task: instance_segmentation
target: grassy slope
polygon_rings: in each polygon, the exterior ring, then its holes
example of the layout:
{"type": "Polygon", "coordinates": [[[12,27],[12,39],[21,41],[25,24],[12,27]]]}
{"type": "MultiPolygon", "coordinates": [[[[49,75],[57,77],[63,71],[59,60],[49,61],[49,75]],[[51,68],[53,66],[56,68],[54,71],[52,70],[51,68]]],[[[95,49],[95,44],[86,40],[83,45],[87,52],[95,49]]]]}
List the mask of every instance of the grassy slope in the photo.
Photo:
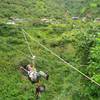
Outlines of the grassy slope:
{"type": "Polygon", "coordinates": [[[98,19],[100,16],[100,1],[99,0],[95,0],[91,2],[90,1],[89,5],[86,10],[84,14],[90,14],[93,18],[97,17],[98,19]]]}
{"type": "MultiPolygon", "coordinates": [[[[13,29],[1,28],[0,31],[0,72],[1,70],[0,75],[0,100],[30,100],[30,99],[34,100],[34,85],[30,85],[32,84],[26,79],[28,78],[25,77],[20,73],[18,63],[19,65],[20,60],[25,59],[25,56],[19,52],[20,50],[25,53],[29,55],[29,52],[26,45],[22,35],[16,28],[13,29]],[[18,50],[19,50],[18,52],[10,47],[4,44],[4,42],[11,45],[18,50]],[[10,33],[9,37],[5,35],[9,34],[10,33]]],[[[78,83],[79,83],[77,74],[66,66],[62,64],[59,60],[51,55],[35,43],[31,41],[30,41],[33,53],[37,56],[36,64],[38,69],[41,70],[48,70],[48,71],[50,74],[50,78],[49,82],[43,81],[43,82],[47,87],[47,91],[46,93],[42,95],[41,99],[44,100],[52,100],[52,98],[55,100],[56,100],[59,98],[63,100],[66,100],[66,98],[69,100],[73,100],[72,97],[75,96],[73,97],[77,100],[79,99],[77,95],[78,95],[80,91],[79,90],[77,87],[79,87],[80,88],[78,83]]],[[[59,41],[61,37],[60,35],[48,34],[48,32],[50,30],[45,31],[45,30],[40,31],[42,30],[27,29],[26,31],[28,32],[37,39],[41,41],[48,47],[52,49],[54,51],[59,55],[63,57],[67,60],[74,63],[72,60],[74,54],[73,52],[69,52],[73,49],[71,47],[70,49],[67,47],[71,45],[66,43],[68,42],[66,42],[62,45],[58,45],[55,47],[51,47],[50,45],[54,43],[59,41]],[[45,41],[45,42],[42,41],[46,40],[45,41]]],[[[30,16],[35,14],[34,13],[30,13],[29,9],[33,10],[35,9],[31,9],[33,5],[31,5],[33,1],[33,0],[29,2],[29,0],[24,1],[20,2],[18,0],[15,2],[19,4],[8,4],[5,2],[11,2],[11,0],[5,1],[7,0],[1,0],[0,3],[2,9],[0,11],[0,17],[2,18],[11,17],[9,16],[26,17],[32,17],[30,16]],[[25,11],[24,9],[25,6],[25,11]]],[[[52,10],[50,10],[48,11],[52,14],[50,11],[52,10]]]]}
{"type": "Polygon", "coordinates": [[[65,7],[68,11],[69,9],[70,14],[73,16],[81,16],[79,17],[86,16],[91,16],[92,18],[99,17],[100,17],[100,1],[98,0],[64,0],[65,4],[65,7]]]}
{"type": "Polygon", "coordinates": [[[65,16],[66,12],[69,11],[67,12],[73,16],[79,16],[89,13],[87,12],[92,13],[92,12],[94,13],[97,14],[98,11],[99,13],[99,0],[97,0],[94,2],[98,5],[97,6],[96,8],[92,8],[91,5],[93,0],[87,0],[89,1],[85,0],[52,0],[46,1],[48,0],[41,0],[43,1],[39,0],[38,1],[36,0],[19,0],[15,1],[11,0],[0,0],[0,19],[13,17],[24,18],[45,17],[54,17],[59,18],[60,16],[60,18],[65,16]],[[96,12],[96,13],[95,12],[96,9],[96,12]]]}
{"type": "Polygon", "coordinates": [[[7,18],[12,17],[27,18],[32,18],[37,17],[35,18],[39,17],[43,17],[48,16],[46,17],[51,17],[56,16],[54,17],[58,16],[59,17],[64,15],[65,10],[63,5],[63,1],[61,5],[61,1],[60,0],[56,0],[56,1],[51,0],[47,2],[47,0],[41,0],[43,1],[39,0],[38,1],[36,0],[19,0],[15,1],[11,0],[0,0],[0,18],[7,18]]]}
{"type": "MultiPolygon", "coordinates": [[[[0,78],[0,99],[3,100],[35,100],[34,91],[34,85],[33,85],[26,79],[28,78],[23,76],[19,69],[19,64],[21,60],[28,58],[24,55],[30,55],[27,46],[25,42],[21,31],[15,26],[1,25],[0,28],[0,60],[0,71],[1,69],[0,78]],[[14,49],[6,45],[6,44],[12,45],[15,49],[16,47],[17,51],[14,49]],[[21,50],[24,53],[20,53],[21,50]]],[[[46,85],[47,89],[45,93],[42,95],[41,100],[60,100],[58,99],[67,100],[65,99],[72,100],[78,100],[82,99],[83,100],[87,100],[87,98],[81,98],[82,90],[83,92],[82,84],[85,85],[83,84],[85,83],[80,83],[80,75],[76,72],[69,68],[69,66],[65,65],[59,60],[48,52],[46,51],[34,42],[29,39],[28,39],[31,46],[32,51],[36,56],[37,57],[36,62],[36,66],[38,70],[48,71],[50,75],[50,79],[48,82],[44,80],[41,80],[42,83],[46,85]]],[[[67,61],[74,65],[78,67],[77,62],[75,62],[75,50],[69,41],[68,42],[69,38],[72,39],[75,33],[78,32],[81,27],[85,25],[87,26],[89,24],[78,21],[72,21],[68,24],[66,26],[65,24],[66,29],[70,29],[63,32],[59,26],[59,29],[58,30],[54,29],[53,30],[49,29],[41,29],[41,26],[40,27],[38,26],[40,29],[36,29],[38,27],[29,28],[24,29],[33,37],[38,40],[43,44],[48,47],[56,53],[67,61]],[[72,27],[73,25],[74,23],[74,27],[72,27]]],[[[87,97],[92,99],[92,96],[87,97]]],[[[59,25],[63,27],[65,25],[59,25]]],[[[46,27],[47,28],[51,26],[46,27]]],[[[95,23],[90,23],[93,24],[95,23]]]]}
{"type": "MultiPolygon", "coordinates": [[[[25,56],[18,51],[19,52],[4,44],[6,43],[11,45],[18,50],[20,50],[26,54],[24,55],[28,54],[29,56],[29,50],[28,52],[27,46],[24,41],[22,33],[16,33],[17,30],[10,28],[12,29],[7,30],[5,36],[1,36],[5,34],[1,34],[0,39],[1,39],[0,50],[0,59],[3,59],[1,60],[0,61],[0,68],[1,72],[0,75],[0,86],[2,86],[0,89],[0,100],[20,100],[18,99],[24,100],[28,100],[33,98],[33,100],[34,100],[34,85],[30,85],[32,84],[28,81],[26,77],[25,77],[20,73],[18,64],[19,64],[21,60],[26,58],[25,56]],[[10,33],[10,36],[6,36],[6,35],[10,33]],[[12,33],[12,32],[16,35],[11,35],[12,33]]],[[[41,82],[46,85],[47,89],[47,91],[43,96],[42,94],[41,100],[52,100],[53,97],[55,99],[53,100],[57,100],[56,97],[62,98],[63,96],[63,100],[67,100],[65,99],[67,98],[71,98],[72,94],[67,94],[72,92],[68,92],[66,91],[70,89],[69,88],[75,87],[74,89],[76,88],[76,84],[75,86],[72,86],[78,82],[71,81],[73,80],[70,79],[72,76],[74,80],[73,74],[74,75],[74,73],[73,71],[69,70],[70,69],[58,60],[58,59],[47,52],[34,42],[30,41],[33,53],[37,56],[36,63],[38,70],[48,71],[50,75],[50,80],[47,82],[44,80],[41,82]]],[[[60,38],[60,36],[51,34],[49,36],[48,32],[47,32],[43,30],[35,30],[35,31],[32,29],[26,31],[30,32],[37,40],[38,35],[41,35],[40,41],[45,40],[45,44],[49,47],[54,51],[58,54],[63,56],[67,61],[67,57],[71,62],[71,58],[73,57],[73,52],[70,52],[70,50],[67,50],[67,43],[62,45],[62,46],[53,47],[51,48],[50,46],[50,42],[51,44],[53,39],[54,40],[56,41],[57,37],[60,38]],[[69,52],[66,52],[67,51],[69,52]]],[[[68,99],[70,100],[72,99],[68,99]]]]}
{"type": "Polygon", "coordinates": [[[65,8],[68,9],[68,10],[72,16],[80,16],[80,10],[85,7],[88,3],[88,1],[86,0],[64,0],[65,4],[65,8]]]}

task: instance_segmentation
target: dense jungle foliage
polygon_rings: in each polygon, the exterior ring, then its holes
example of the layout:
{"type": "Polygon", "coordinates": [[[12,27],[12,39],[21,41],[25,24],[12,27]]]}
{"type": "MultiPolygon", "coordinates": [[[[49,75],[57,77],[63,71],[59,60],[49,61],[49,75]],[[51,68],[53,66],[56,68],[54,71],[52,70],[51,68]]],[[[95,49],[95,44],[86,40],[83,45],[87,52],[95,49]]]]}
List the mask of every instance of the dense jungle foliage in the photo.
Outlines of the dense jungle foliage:
{"type": "MultiPolygon", "coordinates": [[[[100,22],[95,22],[89,19],[84,21],[80,19],[76,20],[72,20],[72,15],[77,15],[84,17],[84,15],[94,18],[99,17],[100,1],[98,0],[41,0],[0,0],[0,100],[35,100],[35,85],[31,84],[31,83],[26,76],[24,76],[20,70],[20,64],[27,61],[31,62],[30,55],[27,44],[24,38],[22,29],[24,29],[28,34],[32,36],[32,38],[38,41],[42,44],[47,47],[76,68],[88,76],[99,84],[100,84],[100,22]],[[26,18],[30,20],[26,22],[23,21],[14,23],[7,24],[7,20],[11,20],[15,18],[22,19],[26,18]],[[53,20],[50,22],[40,21],[43,17],[47,21],[53,20]]],[[[50,78],[48,82],[41,78],[41,84],[44,84],[46,87],[46,91],[41,95],[40,100],[100,100],[100,86],[97,85],[89,80],[73,69],[68,65],[64,63],[56,57],[54,56],[28,37],[27,38],[33,54],[36,55],[35,65],[38,70],[43,70],[44,72],[48,71],[50,78]]]]}

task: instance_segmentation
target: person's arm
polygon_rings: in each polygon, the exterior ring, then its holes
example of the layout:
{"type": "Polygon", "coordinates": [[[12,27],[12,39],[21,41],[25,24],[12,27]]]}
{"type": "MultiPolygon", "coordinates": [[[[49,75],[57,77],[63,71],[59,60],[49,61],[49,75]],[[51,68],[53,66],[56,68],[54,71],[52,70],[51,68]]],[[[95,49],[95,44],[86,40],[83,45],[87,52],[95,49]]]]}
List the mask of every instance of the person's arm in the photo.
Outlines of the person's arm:
{"type": "Polygon", "coordinates": [[[23,69],[25,72],[29,73],[28,72],[25,68],[21,67],[19,68],[23,69]]]}

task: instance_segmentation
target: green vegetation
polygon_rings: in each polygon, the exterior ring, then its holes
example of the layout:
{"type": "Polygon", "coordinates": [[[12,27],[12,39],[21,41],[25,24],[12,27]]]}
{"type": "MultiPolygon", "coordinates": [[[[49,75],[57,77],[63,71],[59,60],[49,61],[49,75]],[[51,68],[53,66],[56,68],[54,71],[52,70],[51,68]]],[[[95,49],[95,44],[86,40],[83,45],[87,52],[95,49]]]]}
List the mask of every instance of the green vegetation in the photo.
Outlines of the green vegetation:
{"type": "Polygon", "coordinates": [[[87,4],[88,5],[84,7],[79,11],[81,12],[81,16],[88,16],[86,17],[91,18],[100,17],[100,13],[99,15],[100,11],[100,1],[98,0],[89,0],[91,1],[87,4]]]}
{"type": "MultiPolygon", "coordinates": [[[[95,15],[93,17],[99,16],[98,11],[98,7],[99,1],[95,0],[95,1],[91,0],[87,4],[85,0],[77,0],[77,2],[74,0],[48,0],[50,1],[44,0],[19,0],[15,1],[11,0],[0,0],[0,57],[0,100],[35,100],[35,86],[31,84],[27,77],[22,74],[20,70],[20,63],[27,60],[32,61],[29,57],[30,55],[26,42],[23,36],[22,29],[29,33],[32,37],[44,45],[54,52],[66,61],[75,67],[100,84],[100,23],[97,23],[90,20],[86,21],[76,20],[71,20],[71,15],[76,14],[77,16],[81,12],[82,16],[86,14],[87,5],[91,12],[91,7],[96,9],[95,15]],[[9,24],[5,23],[12,17],[23,19],[25,18],[30,20],[26,22],[22,21],[15,24],[9,24]],[[46,20],[52,19],[53,22],[42,22],[40,18],[47,18],[46,20]],[[82,10],[80,4],[84,4],[84,8],[82,10]],[[66,11],[68,14],[68,18],[66,18],[66,11]],[[74,6],[78,4],[76,8],[74,6]],[[80,8],[78,12],[77,8],[80,8]],[[70,12],[69,14],[68,9],[70,12]]],[[[54,56],[28,37],[27,36],[32,51],[35,56],[36,54],[36,69],[46,71],[51,75],[49,81],[45,81],[43,78],[40,82],[46,86],[46,92],[42,94],[40,100],[100,100],[100,87],[83,76],[74,70],[68,65],[64,63],[54,56]]]]}
{"type": "Polygon", "coordinates": [[[49,1],[45,0],[29,0],[31,1],[27,0],[16,0],[18,1],[10,0],[0,0],[0,9],[1,7],[0,14],[0,18],[6,18],[4,17],[8,18],[12,17],[25,18],[23,17],[28,18],[30,18],[28,17],[32,18],[36,17],[35,18],[39,17],[37,18],[44,17],[57,17],[58,15],[58,19],[61,15],[63,18],[65,10],[63,4],[62,5],[62,0],[54,0],[56,1],[52,0],[49,1]]]}
{"type": "Polygon", "coordinates": [[[66,17],[67,16],[71,15],[74,16],[82,16],[80,17],[85,16],[94,18],[96,17],[100,17],[99,14],[100,9],[99,0],[48,0],[50,1],[44,0],[16,0],[18,1],[10,0],[0,0],[0,21],[4,19],[8,19],[12,17],[19,18],[31,18],[29,19],[38,18],[45,18],[43,17],[52,18],[61,19],[66,17]]]}

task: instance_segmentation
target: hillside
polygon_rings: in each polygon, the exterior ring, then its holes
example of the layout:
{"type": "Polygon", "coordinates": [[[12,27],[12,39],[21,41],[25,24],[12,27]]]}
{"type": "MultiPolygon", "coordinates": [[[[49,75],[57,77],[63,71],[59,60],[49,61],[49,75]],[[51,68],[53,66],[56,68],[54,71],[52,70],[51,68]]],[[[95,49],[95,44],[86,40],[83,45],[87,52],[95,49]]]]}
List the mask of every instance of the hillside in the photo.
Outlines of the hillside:
{"type": "Polygon", "coordinates": [[[4,18],[17,17],[21,18],[23,17],[27,18],[28,17],[32,18],[37,17],[57,17],[64,16],[65,9],[64,8],[62,0],[49,0],[51,1],[43,0],[37,0],[39,1],[35,0],[16,0],[18,1],[10,0],[0,0],[0,18],[4,18]]]}
{"type": "MultiPolygon", "coordinates": [[[[3,42],[0,46],[0,50],[1,50],[0,54],[2,59],[0,62],[1,73],[0,74],[1,77],[0,82],[1,80],[0,86],[2,86],[0,89],[1,90],[0,95],[0,99],[7,100],[5,99],[12,100],[16,99],[18,100],[22,99],[23,100],[27,100],[31,99],[35,100],[34,87],[27,79],[27,78],[22,75],[19,69],[19,65],[22,60],[27,59],[28,59],[26,55],[30,55],[29,51],[28,50],[27,45],[24,40],[23,35],[21,31],[17,30],[13,27],[5,26],[7,27],[6,31],[3,31],[5,28],[4,29],[2,28],[2,34],[0,35],[1,43],[3,40],[3,42]],[[24,51],[24,55],[23,53],[24,51]],[[4,34],[5,33],[7,34],[4,34]],[[14,35],[11,35],[12,34],[14,35]]],[[[50,75],[50,80],[47,82],[43,80],[43,81],[41,80],[42,83],[46,85],[47,89],[46,93],[43,96],[42,94],[41,100],[52,100],[52,96],[54,99],[56,95],[58,96],[63,90],[61,89],[68,86],[66,86],[67,78],[64,76],[71,76],[67,74],[70,73],[66,68],[68,66],[66,66],[62,63],[55,57],[50,54],[50,53],[46,51],[38,45],[32,41],[30,41],[33,54],[36,55],[36,61],[37,69],[39,70],[48,71],[50,75]],[[64,78],[62,80],[62,76],[66,78],[64,78]],[[62,84],[63,81],[66,84],[62,84]],[[56,69],[58,70],[55,70],[56,69]]],[[[64,55],[69,55],[69,60],[71,56],[73,56],[70,51],[70,48],[66,53],[66,46],[67,44],[64,47],[63,40],[60,39],[60,36],[58,36],[58,38],[54,35],[48,35],[48,31],[47,33],[46,30],[44,34],[44,30],[40,30],[34,31],[34,27],[33,29],[27,30],[32,35],[36,38],[40,37],[40,41],[45,41],[44,43],[49,47],[54,50],[57,54],[64,55]],[[59,42],[56,44],[57,40],[59,42]],[[53,39],[54,41],[54,42],[52,41],[53,39]],[[51,38],[52,37],[54,38],[51,38]],[[59,46],[56,46],[57,45],[59,46]],[[65,49],[62,48],[65,48],[65,49]]],[[[70,80],[69,77],[68,80],[70,80]]],[[[63,91],[68,91],[66,90],[65,90],[63,91]]],[[[73,72],[72,70],[71,72],[73,72]]]]}
{"type": "Polygon", "coordinates": [[[99,18],[100,16],[100,1],[98,0],[64,0],[65,5],[65,9],[67,9],[68,10],[70,15],[73,16],[85,17],[96,18],[96,17],[99,18]]]}
{"type": "MultiPolygon", "coordinates": [[[[100,82],[99,73],[98,66],[96,66],[100,63],[98,62],[99,58],[93,55],[96,55],[95,49],[98,48],[97,50],[100,54],[99,50],[100,51],[98,47],[93,47],[93,49],[91,49],[92,44],[95,40],[95,33],[98,33],[99,24],[95,24],[95,28],[93,23],[85,23],[77,21],[76,22],[72,21],[70,21],[65,25],[52,25],[44,27],[44,26],[33,27],[25,29],[30,35],[38,41],[39,41],[44,45],[50,49],[65,60],[89,76],[98,82],[100,82]],[[90,55],[89,54],[90,50],[92,54],[91,57],[91,61],[93,60],[93,63],[97,64],[96,65],[92,65],[92,61],[90,65],[86,65],[89,61],[88,59],[90,55]],[[85,69],[81,69],[81,66],[87,67],[85,69]],[[94,60],[93,59],[97,59],[97,62],[94,60]],[[73,26],[72,22],[73,24],[74,22],[74,28],[73,26]],[[94,72],[98,74],[93,74],[94,72]],[[84,31],[83,28],[80,27],[84,27],[84,31]],[[92,35],[92,40],[91,38],[92,35]]],[[[30,56],[30,53],[27,47],[26,41],[24,39],[22,32],[18,26],[15,26],[2,24],[0,28],[1,28],[0,35],[0,70],[1,70],[0,75],[0,99],[3,100],[21,100],[19,99],[26,100],[35,100],[35,96],[34,92],[35,90],[35,86],[31,84],[27,77],[22,74],[19,68],[20,65],[22,61],[26,62],[27,60],[31,61],[32,60],[26,56],[30,56]]],[[[91,82],[91,81],[87,80],[82,76],[70,67],[70,66],[66,64],[66,65],[61,61],[46,50],[29,38],[28,39],[33,54],[36,55],[36,66],[38,70],[48,71],[50,75],[50,77],[49,81],[41,80],[41,84],[45,84],[46,88],[46,92],[42,94],[42,95],[40,100],[55,100],[59,99],[66,100],[66,99],[71,100],[76,100],[78,99],[87,100],[91,98],[94,100],[99,100],[99,95],[98,86],[91,82]]],[[[96,38],[97,44],[94,45],[97,46],[99,42],[99,38],[96,38]]]]}
{"type": "MultiPolygon", "coordinates": [[[[78,20],[72,20],[72,16],[87,16],[88,11],[94,14],[94,18],[99,16],[99,11],[97,6],[90,0],[86,2],[88,0],[48,0],[50,1],[44,0],[0,0],[0,100],[36,100],[35,90],[36,86],[29,81],[27,75],[23,74],[21,70],[20,71],[20,66],[24,63],[31,63],[32,61],[30,52],[28,46],[27,42],[24,37],[23,30],[28,33],[31,38],[26,35],[30,47],[32,52],[36,57],[35,62],[35,66],[39,72],[41,70],[49,73],[50,77],[48,81],[42,78],[40,79],[40,83],[46,85],[46,92],[42,93],[39,100],[100,100],[100,23],[94,22],[91,20],[86,21],[78,20]],[[12,19],[22,20],[13,24],[6,22],[12,19]],[[43,22],[42,23],[40,19],[48,21],[51,18],[54,22],[50,23],[43,22]],[[92,4],[93,9],[89,6],[87,6],[92,4]],[[49,49],[53,51],[54,53],[50,52],[49,49]],[[22,21],[27,19],[29,21],[22,21]],[[57,56],[54,55],[56,52],[57,56]],[[92,10],[95,10],[96,8],[96,12],[92,10]],[[67,15],[68,19],[66,20],[67,15]],[[35,21],[32,19],[36,19],[35,21]],[[40,42],[42,45],[41,47],[40,42]],[[95,5],[95,9],[94,8],[95,5]]],[[[100,3],[96,0],[95,0],[98,4],[100,3]]]]}
{"type": "Polygon", "coordinates": [[[91,0],[64,0],[65,4],[65,9],[67,9],[69,11],[70,15],[75,16],[80,16],[80,13],[81,9],[85,8],[91,0]]]}
{"type": "Polygon", "coordinates": [[[99,5],[99,0],[94,0],[96,1],[90,0],[61,0],[48,0],[50,1],[44,0],[37,0],[39,1],[35,0],[19,0],[15,1],[11,0],[0,0],[0,19],[5,18],[15,17],[16,18],[35,18],[39,17],[38,18],[42,17],[45,18],[43,17],[56,18],[64,18],[64,17],[69,15],[74,16],[85,16],[87,14],[91,14],[91,16],[95,17],[99,17],[99,15],[98,15],[100,10],[98,9],[100,8],[99,5]]]}
{"type": "Polygon", "coordinates": [[[81,11],[81,16],[86,16],[90,18],[99,18],[100,16],[100,1],[98,0],[91,0],[85,7],[81,8],[80,13],[81,11]]]}

